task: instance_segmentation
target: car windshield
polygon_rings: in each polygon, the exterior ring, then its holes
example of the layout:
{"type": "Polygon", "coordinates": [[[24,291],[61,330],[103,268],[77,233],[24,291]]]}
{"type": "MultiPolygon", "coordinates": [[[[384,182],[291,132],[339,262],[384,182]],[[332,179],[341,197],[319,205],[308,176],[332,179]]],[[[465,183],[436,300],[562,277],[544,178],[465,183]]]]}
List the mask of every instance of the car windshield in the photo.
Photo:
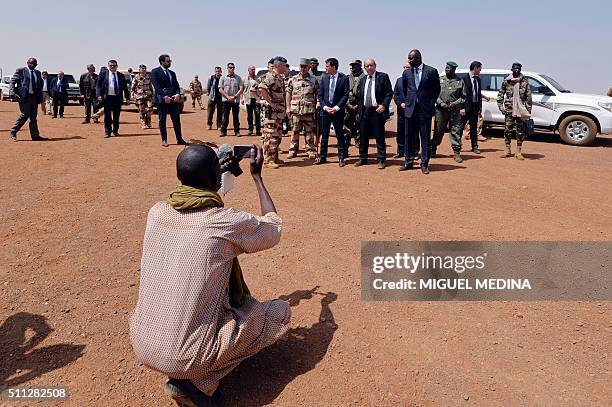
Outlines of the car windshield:
{"type": "Polygon", "coordinates": [[[68,81],[70,83],[76,83],[75,78],[74,79],[73,75],[68,75],[68,74],[64,76],[68,81]]]}
{"type": "Polygon", "coordinates": [[[562,85],[555,80],[550,77],[545,75],[541,75],[544,79],[548,81],[551,85],[562,93],[572,93],[571,91],[567,89],[562,85]]]}

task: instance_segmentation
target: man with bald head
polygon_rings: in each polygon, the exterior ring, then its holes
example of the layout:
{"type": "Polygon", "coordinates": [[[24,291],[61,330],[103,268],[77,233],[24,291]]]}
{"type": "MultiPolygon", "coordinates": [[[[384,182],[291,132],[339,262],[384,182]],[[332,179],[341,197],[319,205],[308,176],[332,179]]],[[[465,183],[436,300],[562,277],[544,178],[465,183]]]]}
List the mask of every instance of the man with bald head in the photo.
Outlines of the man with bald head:
{"type": "Polygon", "coordinates": [[[206,145],[200,144],[187,147],[179,155],[176,163],[177,175],[181,183],[167,200],[155,204],[149,211],[143,245],[138,301],[130,322],[130,339],[137,359],[148,367],[169,377],[165,390],[179,405],[217,405],[219,396],[216,391],[219,381],[243,361],[273,343],[287,331],[291,313],[288,302],[280,300],[258,302],[250,293],[242,276],[238,255],[266,250],[276,245],[281,238],[282,221],[263,183],[261,175],[263,156],[261,148],[251,150],[250,172],[257,189],[261,206],[261,216],[226,207],[216,191],[220,189],[222,170],[214,150],[206,145]]]}
{"type": "Polygon", "coordinates": [[[63,119],[65,105],[67,104],[68,98],[68,91],[69,83],[65,76],[63,71],[59,71],[56,78],[51,82],[51,97],[53,101],[53,118],[57,118],[58,112],[59,110],[59,117],[63,119]]]}
{"type": "Polygon", "coordinates": [[[37,62],[36,58],[30,58],[27,62],[27,66],[16,70],[10,81],[11,88],[15,90],[15,94],[18,99],[20,114],[10,131],[10,139],[17,142],[17,133],[25,123],[29,119],[29,128],[31,137],[33,141],[37,141],[46,140],[46,138],[40,136],[37,121],[37,112],[38,104],[42,102],[42,97],[43,82],[40,71],[36,70],[37,62]]]}
{"type": "Polygon", "coordinates": [[[243,80],[243,89],[244,89],[241,103],[246,106],[247,113],[248,135],[253,135],[254,127],[256,130],[256,135],[261,136],[261,123],[260,116],[261,112],[260,105],[257,101],[258,97],[257,90],[257,79],[255,73],[255,65],[249,65],[247,75],[243,80]]]}
{"type": "Polygon", "coordinates": [[[403,79],[404,99],[400,106],[404,109],[406,136],[404,144],[405,162],[400,168],[400,172],[411,169],[416,155],[414,149],[416,140],[420,140],[421,150],[421,169],[424,174],[429,174],[429,163],[431,128],[431,122],[435,112],[435,104],[440,92],[440,78],[437,70],[430,66],[423,64],[421,53],[418,49],[412,49],[408,55],[408,60],[411,67],[403,72],[403,79]]]}
{"type": "Polygon", "coordinates": [[[360,131],[359,146],[359,160],[355,163],[355,167],[367,164],[367,159],[369,140],[373,135],[376,141],[378,168],[383,170],[386,165],[385,123],[389,116],[389,106],[393,97],[393,91],[389,76],[385,73],[377,71],[376,66],[376,62],[371,58],[364,60],[364,67],[367,74],[360,79],[358,87],[358,98],[357,96],[360,131]]]}

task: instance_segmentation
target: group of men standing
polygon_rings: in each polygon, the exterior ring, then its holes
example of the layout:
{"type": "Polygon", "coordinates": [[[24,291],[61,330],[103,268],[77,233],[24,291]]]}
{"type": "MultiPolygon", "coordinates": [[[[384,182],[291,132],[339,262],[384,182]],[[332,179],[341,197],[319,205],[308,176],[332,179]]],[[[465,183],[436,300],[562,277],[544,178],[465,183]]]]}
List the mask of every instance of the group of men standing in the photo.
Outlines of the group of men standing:
{"type": "MultiPolygon", "coordinates": [[[[247,76],[243,79],[235,73],[235,64],[227,63],[228,74],[223,76],[221,67],[216,67],[205,88],[196,75],[190,85],[193,108],[197,102],[202,109],[201,95],[208,94],[208,112],[207,125],[210,130],[215,110],[222,138],[227,135],[230,112],[233,120],[234,135],[240,136],[239,105],[244,104],[247,110],[248,134],[262,135],[264,150],[264,166],[277,169],[283,162],[278,155],[283,134],[293,128],[288,158],[296,158],[303,135],[306,155],[318,166],[327,162],[330,131],[333,126],[337,140],[339,167],[345,167],[351,139],[359,149],[359,158],[354,165],[360,166],[368,164],[368,145],[370,137],[376,140],[376,156],[379,170],[386,167],[385,123],[389,117],[390,102],[397,104],[397,152],[393,157],[405,159],[400,171],[410,170],[418,159],[423,173],[428,174],[430,157],[434,157],[448,126],[455,161],[461,162],[461,135],[467,123],[470,128],[471,152],[479,154],[477,130],[484,96],[481,91],[480,72],[482,65],[478,60],[471,63],[469,74],[459,78],[455,71],[458,66],[454,61],[447,61],[444,76],[439,76],[436,69],[424,64],[419,50],[414,49],[409,53],[402,76],[392,86],[388,74],[377,71],[374,59],[351,61],[349,76],[339,72],[337,58],[328,58],[325,62],[325,74],[319,70],[317,58],[301,58],[299,74],[290,78],[288,61],[282,57],[272,58],[268,64],[268,72],[257,79],[254,66],[249,66],[247,76]],[[433,138],[430,125],[435,116],[433,138]]],[[[178,144],[186,144],[182,137],[180,118],[180,89],[175,73],[169,69],[171,65],[170,57],[164,54],[159,57],[160,66],[148,73],[146,65],[140,65],[138,73],[130,77],[131,93],[124,75],[118,71],[117,60],[109,60],[107,68],[102,68],[98,76],[92,64],[80,78],[79,85],[85,108],[84,123],[88,123],[103,111],[105,138],[119,135],[119,121],[122,103],[131,99],[138,107],[142,128],[151,128],[152,109],[157,106],[162,145],[167,146],[166,118],[170,114],[178,144]]],[[[17,131],[29,120],[32,140],[43,140],[39,133],[36,120],[37,104],[43,105],[43,113],[48,110],[48,100],[53,99],[53,117],[63,117],[69,83],[61,71],[53,81],[48,81],[47,74],[36,70],[37,60],[30,57],[26,67],[17,70],[12,80],[18,99],[21,113],[11,131],[11,139],[16,140],[17,131]]],[[[498,107],[506,116],[504,157],[512,156],[510,145],[513,135],[517,140],[516,159],[523,159],[524,123],[529,119],[531,110],[531,91],[528,82],[521,74],[521,64],[514,63],[511,74],[504,80],[498,95],[498,107]]]]}

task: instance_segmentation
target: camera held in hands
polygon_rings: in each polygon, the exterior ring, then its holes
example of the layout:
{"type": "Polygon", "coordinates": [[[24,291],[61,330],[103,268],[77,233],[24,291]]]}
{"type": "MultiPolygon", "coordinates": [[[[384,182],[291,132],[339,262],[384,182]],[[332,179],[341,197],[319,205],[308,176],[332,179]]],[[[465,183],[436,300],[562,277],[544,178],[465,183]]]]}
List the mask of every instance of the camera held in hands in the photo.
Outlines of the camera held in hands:
{"type": "Polygon", "coordinates": [[[217,149],[217,156],[222,167],[236,177],[241,175],[243,172],[238,163],[244,158],[250,158],[252,154],[252,149],[256,147],[253,145],[237,145],[233,147],[228,144],[222,144],[217,149]]]}

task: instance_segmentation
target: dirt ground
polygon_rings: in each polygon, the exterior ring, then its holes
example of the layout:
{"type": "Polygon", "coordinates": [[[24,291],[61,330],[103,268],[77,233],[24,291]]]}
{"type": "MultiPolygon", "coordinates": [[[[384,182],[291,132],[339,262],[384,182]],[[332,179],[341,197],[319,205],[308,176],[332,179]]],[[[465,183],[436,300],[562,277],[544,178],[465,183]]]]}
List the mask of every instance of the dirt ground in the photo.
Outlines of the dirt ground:
{"type": "MultiPolygon", "coordinates": [[[[243,363],[221,385],[228,406],[302,406],[522,405],[543,406],[609,405],[611,396],[611,302],[362,302],[360,295],[360,240],[610,240],[612,236],[611,190],[612,136],[600,137],[593,146],[580,148],[561,144],[557,136],[539,136],[525,144],[525,161],[498,158],[504,145],[499,131],[491,131],[492,138],[480,143],[483,154],[479,156],[466,152],[464,164],[454,163],[447,136],[426,177],[419,171],[398,172],[399,160],[388,160],[389,167],[381,172],[375,166],[338,168],[333,145],[330,165],[312,166],[303,156],[289,161],[282,169],[264,171],[264,180],[285,223],[280,245],[263,253],[241,256],[242,267],[252,292],[262,300],[284,295],[294,303],[292,328],[288,337],[243,363]]],[[[38,116],[41,133],[52,140],[31,143],[26,125],[15,144],[9,140],[9,130],[17,114],[17,103],[0,102],[0,245],[0,386],[67,386],[71,393],[67,406],[171,406],[163,391],[164,378],[136,362],[129,341],[128,315],[136,303],[142,239],[147,211],[155,202],[165,199],[177,183],[174,164],[181,146],[162,147],[157,129],[141,130],[135,112],[122,113],[121,137],[104,139],[102,124],[81,125],[82,107],[68,106],[64,120],[38,116]]],[[[205,112],[188,107],[182,117],[185,137],[219,142],[218,131],[205,131],[205,112]]],[[[236,191],[226,197],[227,205],[258,213],[258,198],[249,176],[237,178],[236,191]]],[[[226,143],[258,143],[257,137],[225,138],[226,143]]],[[[395,153],[394,135],[389,132],[389,154],[395,153]]],[[[286,152],[290,140],[285,138],[281,146],[286,152]]],[[[350,164],[355,160],[356,149],[352,146],[350,164]]]]}

